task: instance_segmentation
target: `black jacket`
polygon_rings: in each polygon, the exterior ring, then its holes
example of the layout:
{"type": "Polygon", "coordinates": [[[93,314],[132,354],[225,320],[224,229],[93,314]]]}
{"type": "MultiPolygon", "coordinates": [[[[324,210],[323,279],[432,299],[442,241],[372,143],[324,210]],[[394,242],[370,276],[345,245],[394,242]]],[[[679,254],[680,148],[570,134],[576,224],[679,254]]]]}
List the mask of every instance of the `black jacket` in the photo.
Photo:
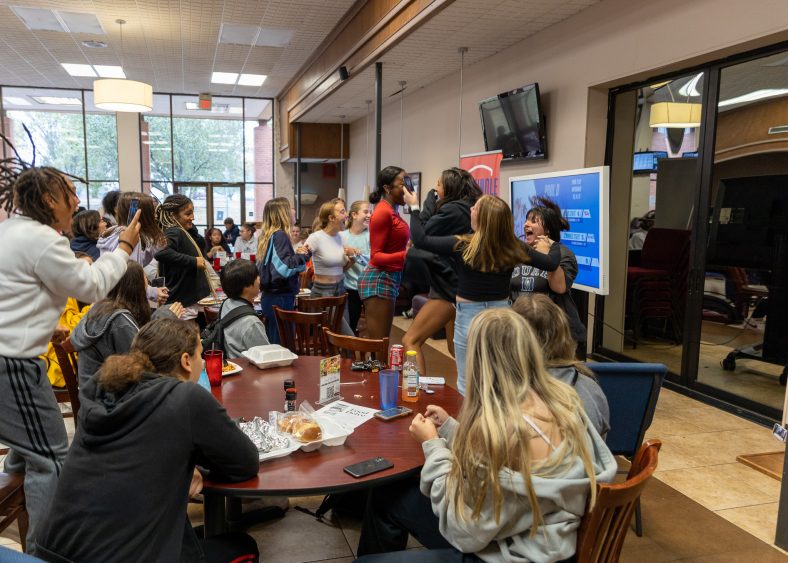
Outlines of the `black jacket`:
{"type": "Polygon", "coordinates": [[[79,235],[72,239],[70,243],[71,250],[75,252],[83,252],[89,255],[94,261],[99,259],[100,252],[97,246],[97,240],[93,240],[83,235],[79,235]]]}
{"type": "MultiPolygon", "coordinates": [[[[471,233],[470,220],[470,209],[475,202],[466,199],[450,201],[438,207],[437,193],[433,190],[428,195],[420,214],[425,234],[431,236],[461,235],[471,233]]],[[[444,299],[451,302],[455,302],[458,283],[457,274],[452,266],[450,258],[438,255],[423,249],[413,248],[407,254],[408,266],[428,277],[430,288],[444,299]],[[423,265],[417,269],[418,261],[423,265]]]]}
{"type": "MultiPolygon", "coordinates": [[[[204,271],[198,269],[196,257],[200,256],[205,258],[200,249],[205,248],[205,242],[203,236],[199,235],[196,228],[192,227],[188,233],[179,227],[171,227],[165,230],[167,241],[167,246],[156,254],[155,258],[159,263],[159,274],[165,277],[166,285],[169,290],[168,304],[180,301],[185,308],[195,304],[201,299],[206,297],[212,292],[204,271]]],[[[210,267],[209,262],[206,258],[206,266],[210,267]]]]}
{"type": "Polygon", "coordinates": [[[48,515],[37,538],[38,556],[50,561],[92,562],[139,561],[153,562],[204,561],[204,556],[187,518],[188,493],[195,464],[208,469],[214,478],[231,481],[247,480],[257,474],[259,467],[258,454],[254,445],[230,419],[224,409],[211,394],[197,384],[145,372],[141,381],[122,394],[105,393],[93,378],[81,391],[81,406],[76,434],[64,464],[48,515]]]}

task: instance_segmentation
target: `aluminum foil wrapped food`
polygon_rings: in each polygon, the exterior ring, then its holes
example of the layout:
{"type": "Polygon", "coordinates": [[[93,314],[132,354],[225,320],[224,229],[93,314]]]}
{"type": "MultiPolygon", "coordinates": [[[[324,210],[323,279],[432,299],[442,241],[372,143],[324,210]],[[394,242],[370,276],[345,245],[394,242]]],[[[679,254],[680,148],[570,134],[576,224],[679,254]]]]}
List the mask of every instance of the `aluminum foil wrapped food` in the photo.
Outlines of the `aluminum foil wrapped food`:
{"type": "Polygon", "coordinates": [[[240,427],[243,432],[253,443],[261,453],[267,453],[272,451],[286,448],[290,446],[290,441],[287,437],[282,435],[268,422],[256,416],[252,421],[240,423],[240,427]]]}

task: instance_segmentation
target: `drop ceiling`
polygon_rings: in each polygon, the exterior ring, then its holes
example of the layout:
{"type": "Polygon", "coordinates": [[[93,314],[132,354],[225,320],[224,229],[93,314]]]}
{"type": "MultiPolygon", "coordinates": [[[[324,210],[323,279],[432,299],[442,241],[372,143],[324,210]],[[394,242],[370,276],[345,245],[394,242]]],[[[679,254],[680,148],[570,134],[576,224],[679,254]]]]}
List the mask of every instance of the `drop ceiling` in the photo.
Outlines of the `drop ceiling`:
{"type": "Polygon", "coordinates": [[[356,0],[4,0],[0,0],[0,85],[91,89],[93,78],[70,77],[60,64],[122,65],[127,78],[151,83],[155,92],[225,94],[273,98],[289,82],[356,0]],[[268,75],[261,87],[211,84],[211,72],[228,72],[268,75]],[[16,14],[29,15],[47,29],[30,30],[16,14]],[[82,41],[100,41],[107,44],[107,48],[88,48],[82,41]],[[122,52],[117,19],[124,19],[122,52]],[[93,33],[69,31],[85,29],[93,33]],[[18,8],[33,8],[32,12],[18,8]]]}

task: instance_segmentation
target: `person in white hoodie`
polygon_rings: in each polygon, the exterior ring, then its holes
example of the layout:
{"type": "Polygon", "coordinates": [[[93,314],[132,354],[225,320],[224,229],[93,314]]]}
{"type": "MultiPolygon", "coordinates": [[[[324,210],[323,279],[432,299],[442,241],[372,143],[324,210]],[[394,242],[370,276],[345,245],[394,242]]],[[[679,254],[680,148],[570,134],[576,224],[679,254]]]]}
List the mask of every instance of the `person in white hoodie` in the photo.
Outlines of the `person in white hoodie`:
{"type": "Polygon", "coordinates": [[[425,460],[419,483],[404,481],[373,490],[357,550],[363,562],[458,562],[479,561],[492,562],[535,561],[547,563],[571,559],[575,553],[577,531],[586,508],[594,504],[597,481],[611,481],[617,470],[615,459],[583,411],[582,404],[574,389],[547,374],[537,339],[525,320],[508,308],[483,310],[471,323],[468,341],[467,371],[469,377],[466,397],[458,421],[450,417],[442,408],[431,405],[414,417],[410,428],[412,436],[422,444],[425,460]],[[382,553],[404,549],[410,532],[429,550],[424,552],[382,553]]]}
{"type": "Polygon", "coordinates": [[[55,168],[31,166],[21,160],[12,146],[13,157],[0,161],[0,205],[11,217],[0,224],[0,318],[0,442],[11,448],[4,464],[6,473],[25,473],[26,507],[29,515],[28,550],[35,553],[35,539],[48,504],[53,495],[68,446],[65,425],[47,376],[47,366],[39,356],[45,353],[50,340],[63,338],[65,334],[54,334],[68,296],[90,304],[104,298],[125,273],[127,261],[139,238],[139,225],[137,215],[120,237],[119,247],[113,252],[103,255],[92,264],[75,257],[67,238],[61,234],[70,231],[72,216],[79,203],[74,185],[67,176],[55,168]]]}

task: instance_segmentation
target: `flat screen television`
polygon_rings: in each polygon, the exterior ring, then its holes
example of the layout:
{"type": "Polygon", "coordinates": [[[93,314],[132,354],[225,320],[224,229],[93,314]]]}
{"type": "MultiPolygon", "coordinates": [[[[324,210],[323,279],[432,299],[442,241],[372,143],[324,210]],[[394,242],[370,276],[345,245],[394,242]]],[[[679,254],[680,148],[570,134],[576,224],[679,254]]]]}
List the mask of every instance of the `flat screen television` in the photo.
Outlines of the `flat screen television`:
{"type": "Polygon", "coordinates": [[[609,227],[609,167],[594,167],[510,178],[510,196],[516,232],[520,238],[524,238],[523,227],[533,196],[545,196],[556,202],[561,208],[562,214],[570,224],[570,230],[561,233],[561,243],[573,251],[578,262],[578,273],[573,283],[574,288],[601,295],[607,295],[609,291],[608,231],[609,227]]]}
{"type": "Polygon", "coordinates": [[[657,172],[657,167],[658,159],[668,157],[667,151],[647,151],[643,152],[635,152],[633,158],[633,173],[636,174],[657,172]]]}
{"type": "Polygon", "coordinates": [[[689,151],[687,152],[683,152],[681,156],[683,157],[681,158],[696,158],[700,155],[698,151],[689,151]]]}
{"type": "Polygon", "coordinates": [[[486,151],[501,150],[504,159],[545,159],[547,154],[544,122],[538,84],[534,83],[487,99],[480,102],[480,113],[486,151]]]}

